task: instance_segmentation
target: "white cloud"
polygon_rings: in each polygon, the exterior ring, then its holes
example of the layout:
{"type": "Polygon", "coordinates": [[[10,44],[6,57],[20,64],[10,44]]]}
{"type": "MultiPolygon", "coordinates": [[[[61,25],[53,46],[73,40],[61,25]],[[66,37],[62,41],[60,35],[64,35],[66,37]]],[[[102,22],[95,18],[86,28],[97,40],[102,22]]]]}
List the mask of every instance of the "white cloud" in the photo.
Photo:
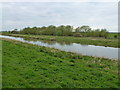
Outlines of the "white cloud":
{"type": "Polygon", "coordinates": [[[0,2],[118,2],[120,0],[1,0],[0,2]]]}
{"type": "Polygon", "coordinates": [[[47,26],[51,24],[56,25],[60,25],[62,24],[67,25],[67,24],[75,26],[88,25],[92,27],[102,28],[106,28],[110,31],[117,31],[117,19],[118,21],[117,14],[117,2],[112,3],[110,2],[71,2],[36,2],[32,3],[28,2],[12,2],[10,3],[3,3],[3,30],[10,30],[16,28],[22,28],[28,26],[47,26]]]}

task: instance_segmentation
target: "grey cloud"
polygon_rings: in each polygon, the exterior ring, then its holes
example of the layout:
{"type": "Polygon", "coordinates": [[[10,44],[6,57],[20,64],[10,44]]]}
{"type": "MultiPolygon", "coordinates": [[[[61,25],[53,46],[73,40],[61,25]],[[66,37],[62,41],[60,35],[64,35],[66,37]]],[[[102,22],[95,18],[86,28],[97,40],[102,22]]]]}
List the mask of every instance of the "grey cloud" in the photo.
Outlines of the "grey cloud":
{"type": "Polygon", "coordinates": [[[106,28],[111,31],[117,31],[117,3],[103,2],[65,2],[33,2],[35,3],[24,2],[20,3],[20,2],[18,3],[4,3],[3,6],[3,30],[10,30],[16,28],[22,28],[28,26],[46,26],[51,24],[56,25],[67,24],[77,26],[84,25],[88,25],[93,27],[102,28],[106,28]]]}

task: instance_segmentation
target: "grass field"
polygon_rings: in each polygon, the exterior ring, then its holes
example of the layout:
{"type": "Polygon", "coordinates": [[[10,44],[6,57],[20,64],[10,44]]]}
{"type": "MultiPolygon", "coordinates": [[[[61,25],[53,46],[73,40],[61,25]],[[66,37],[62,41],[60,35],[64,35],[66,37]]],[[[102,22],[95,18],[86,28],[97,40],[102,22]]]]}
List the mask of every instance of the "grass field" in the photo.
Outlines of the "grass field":
{"type": "Polygon", "coordinates": [[[2,67],[3,73],[2,71],[3,76],[3,80],[2,85],[3,83],[3,88],[118,88],[118,66],[117,61],[112,60],[103,58],[100,58],[88,56],[83,56],[72,53],[62,51],[55,49],[48,48],[30,44],[20,42],[7,39],[3,39],[2,42],[3,46],[2,57],[2,62],[3,69],[2,67]]]}
{"type": "Polygon", "coordinates": [[[29,35],[15,34],[5,34],[8,35],[18,37],[22,37],[26,39],[30,39],[41,40],[47,41],[45,40],[50,41],[52,41],[50,42],[54,41],[62,43],[62,42],[71,43],[78,43],[88,45],[92,45],[103,46],[114,47],[118,48],[116,47],[120,47],[120,45],[118,43],[118,39],[112,38],[112,39],[98,38],[93,37],[95,38],[91,37],[79,37],[65,36],[54,36],[40,35],[29,35]]]}
{"type": "Polygon", "coordinates": [[[2,41],[0,39],[0,89],[2,89],[2,41]]]}

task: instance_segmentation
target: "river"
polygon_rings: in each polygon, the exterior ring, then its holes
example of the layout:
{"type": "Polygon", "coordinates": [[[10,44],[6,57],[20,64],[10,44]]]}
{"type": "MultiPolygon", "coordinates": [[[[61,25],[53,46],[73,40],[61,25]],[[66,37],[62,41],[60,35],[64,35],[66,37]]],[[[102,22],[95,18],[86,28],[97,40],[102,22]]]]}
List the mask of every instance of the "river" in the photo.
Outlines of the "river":
{"type": "Polygon", "coordinates": [[[115,59],[118,60],[118,49],[120,49],[120,48],[108,47],[101,46],[89,45],[84,45],[76,43],[72,43],[68,44],[64,43],[63,44],[56,42],[53,43],[45,42],[38,40],[37,41],[31,40],[27,40],[23,38],[19,37],[15,37],[9,36],[0,35],[0,38],[6,38],[20,41],[29,43],[34,44],[41,46],[43,46],[53,48],[59,49],[63,51],[72,52],[83,55],[94,56],[98,57],[102,57],[111,59],[115,59]]]}

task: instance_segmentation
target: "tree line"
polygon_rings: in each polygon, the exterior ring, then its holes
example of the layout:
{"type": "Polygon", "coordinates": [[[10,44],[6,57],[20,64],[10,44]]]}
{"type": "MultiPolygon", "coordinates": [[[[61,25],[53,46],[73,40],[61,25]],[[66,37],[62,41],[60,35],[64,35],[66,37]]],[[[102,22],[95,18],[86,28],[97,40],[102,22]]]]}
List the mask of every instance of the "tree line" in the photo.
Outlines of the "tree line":
{"type": "Polygon", "coordinates": [[[61,36],[68,36],[83,37],[104,37],[106,38],[108,34],[108,31],[105,29],[92,29],[88,26],[84,26],[86,25],[75,28],[73,28],[73,26],[68,25],[64,26],[66,25],[57,26],[51,25],[47,27],[43,26],[44,27],[29,27],[23,28],[23,29],[19,31],[16,29],[15,29],[11,31],[8,32],[10,33],[21,34],[25,34],[40,35],[46,35],[61,36]]]}

